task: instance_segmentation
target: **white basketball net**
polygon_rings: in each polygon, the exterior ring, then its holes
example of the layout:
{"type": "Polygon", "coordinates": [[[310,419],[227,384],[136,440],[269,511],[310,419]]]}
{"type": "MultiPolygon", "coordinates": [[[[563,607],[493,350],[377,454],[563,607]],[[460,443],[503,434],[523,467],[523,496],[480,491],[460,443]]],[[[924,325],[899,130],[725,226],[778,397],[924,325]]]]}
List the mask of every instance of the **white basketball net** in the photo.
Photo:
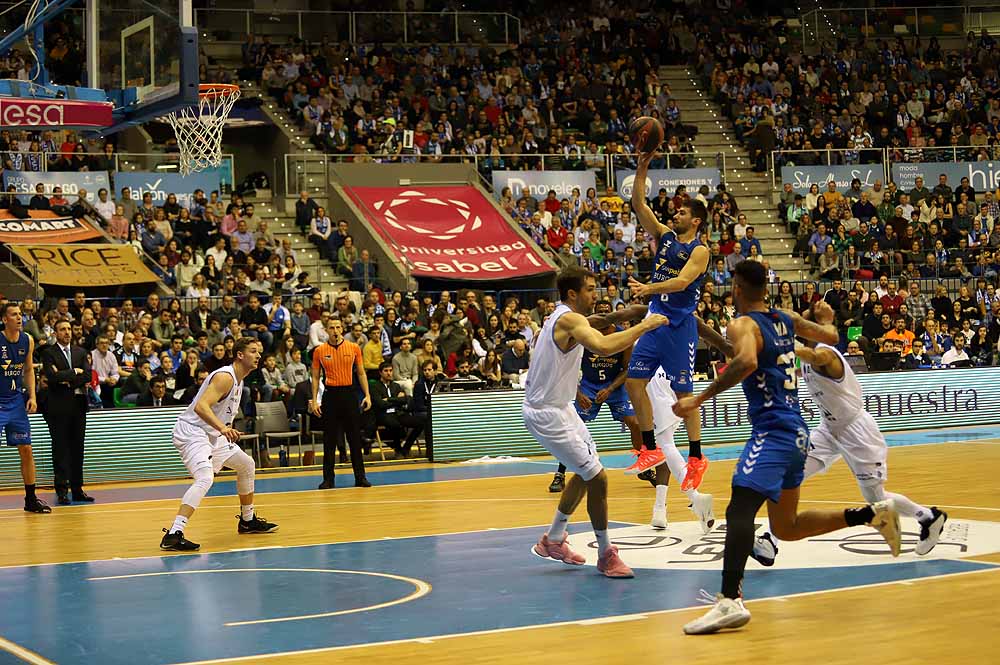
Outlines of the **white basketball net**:
{"type": "Polygon", "coordinates": [[[202,85],[198,106],[188,107],[170,113],[165,117],[174,130],[180,154],[179,166],[181,175],[186,175],[220,165],[222,154],[222,137],[224,124],[235,102],[240,96],[239,87],[202,85]]]}

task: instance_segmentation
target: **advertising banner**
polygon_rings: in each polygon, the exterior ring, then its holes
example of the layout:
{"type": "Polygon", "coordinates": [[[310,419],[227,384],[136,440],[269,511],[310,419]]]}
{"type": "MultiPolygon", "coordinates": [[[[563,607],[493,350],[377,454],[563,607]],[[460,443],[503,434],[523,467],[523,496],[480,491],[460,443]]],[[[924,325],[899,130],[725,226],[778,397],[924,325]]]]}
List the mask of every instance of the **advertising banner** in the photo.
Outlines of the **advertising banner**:
{"type": "MultiPolygon", "coordinates": [[[[904,431],[928,428],[995,425],[1000,423],[1000,368],[980,368],[907,371],[862,374],[857,377],[864,391],[864,405],[884,432],[904,431]]],[[[459,393],[435,393],[432,398],[435,461],[474,459],[486,455],[541,455],[546,453],[524,428],[521,419],[522,391],[468,391],[459,393]],[[502,440],[495,437],[498,430],[506,433],[502,440]]],[[[733,388],[705,403],[701,409],[703,443],[744,443],[750,436],[750,424],[747,417],[747,404],[741,389],[733,388]]],[[[588,426],[600,451],[628,448],[628,436],[606,410],[588,426]]],[[[811,429],[819,425],[821,414],[804,384],[799,382],[799,395],[803,416],[811,429]]],[[[693,388],[696,395],[709,384],[698,380],[693,388]]],[[[683,428],[674,435],[678,443],[686,442],[683,428]]]]}
{"type": "Polygon", "coordinates": [[[802,166],[781,166],[781,183],[792,183],[794,192],[805,196],[809,191],[812,184],[817,184],[821,193],[828,190],[828,183],[832,180],[836,182],[838,191],[845,194],[849,189],[854,178],[860,179],[862,190],[867,190],[872,188],[876,180],[884,180],[884,166],[880,164],[867,164],[868,165],[802,166]]]}
{"type": "Polygon", "coordinates": [[[93,204],[97,199],[97,191],[102,188],[112,191],[108,173],[104,171],[86,172],[31,172],[3,170],[3,183],[5,191],[12,186],[19,195],[19,199],[26,203],[35,192],[36,186],[41,183],[44,187],[45,195],[51,196],[55,187],[60,187],[64,196],[72,205],[77,199],[77,195],[81,189],[85,189],[87,193],[86,200],[93,204]]]}
{"type": "Polygon", "coordinates": [[[135,171],[115,173],[116,196],[125,187],[130,188],[132,199],[141,203],[142,195],[147,192],[151,193],[154,206],[162,206],[166,201],[171,192],[176,195],[178,203],[183,207],[189,208],[191,196],[196,189],[204,190],[206,198],[211,191],[220,189],[219,173],[201,173],[184,176],[174,173],[144,172],[135,171]]]}
{"type": "MultiPolygon", "coordinates": [[[[671,197],[678,186],[683,185],[687,187],[689,194],[694,195],[702,185],[707,185],[714,195],[716,186],[721,182],[721,175],[719,169],[709,168],[693,168],[689,169],[667,169],[649,170],[646,179],[647,198],[655,198],[660,188],[665,188],[671,197]]],[[[635,170],[621,169],[615,172],[619,195],[624,199],[631,198],[635,170]]]]}
{"type": "Polygon", "coordinates": [[[585,196],[588,188],[596,188],[596,179],[594,171],[493,171],[492,179],[495,196],[499,199],[504,187],[510,187],[515,200],[527,195],[539,201],[545,199],[549,190],[554,190],[558,199],[571,197],[574,187],[579,189],[581,197],[585,196]]]}
{"type": "Polygon", "coordinates": [[[976,162],[938,162],[894,163],[892,167],[892,178],[900,192],[908,192],[915,187],[915,180],[918,176],[923,178],[925,187],[932,189],[938,184],[940,174],[947,175],[947,183],[953,190],[959,186],[963,177],[968,177],[972,188],[978,192],[995,191],[1000,183],[1000,162],[986,161],[976,162]]]}
{"type": "Polygon", "coordinates": [[[511,220],[505,218],[476,188],[468,186],[410,188],[357,187],[345,188],[349,195],[366,216],[372,227],[403,261],[408,262],[413,275],[446,279],[481,280],[501,280],[549,273],[554,270],[546,263],[540,250],[513,230],[511,220]]]}
{"type": "Polygon", "coordinates": [[[6,210],[0,210],[0,243],[37,242],[54,242],[65,243],[93,239],[101,236],[100,232],[84,220],[59,217],[49,211],[33,210],[29,219],[19,219],[14,217],[6,210]]]}
{"type": "Polygon", "coordinates": [[[126,284],[138,284],[156,282],[157,278],[145,265],[130,245],[116,244],[45,244],[41,245],[10,245],[11,249],[28,265],[37,266],[40,284],[66,286],[114,286],[126,284]]]}
{"type": "Polygon", "coordinates": [[[113,124],[113,104],[109,102],[78,101],[62,99],[22,98],[5,98],[0,98],[0,128],[28,127],[33,130],[45,127],[55,127],[82,130],[101,130],[113,124]]]}

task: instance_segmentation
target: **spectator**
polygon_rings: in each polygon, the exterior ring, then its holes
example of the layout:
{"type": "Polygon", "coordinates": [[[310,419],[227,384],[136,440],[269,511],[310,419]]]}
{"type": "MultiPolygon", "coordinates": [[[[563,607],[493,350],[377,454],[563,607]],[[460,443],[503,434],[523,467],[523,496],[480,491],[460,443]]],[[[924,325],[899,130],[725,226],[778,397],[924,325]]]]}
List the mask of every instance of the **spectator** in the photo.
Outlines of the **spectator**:
{"type": "Polygon", "coordinates": [[[105,408],[114,408],[113,392],[120,379],[120,375],[117,359],[110,350],[110,342],[108,338],[102,335],[96,339],[96,348],[92,353],[92,366],[99,380],[101,401],[105,408]]]}
{"type": "Polygon", "coordinates": [[[956,363],[963,362],[969,363],[970,359],[966,349],[966,337],[961,334],[956,334],[953,339],[953,343],[952,347],[942,355],[941,364],[946,366],[950,366],[956,363]]]}
{"type": "Polygon", "coordinates": [[[259,340],[265,349],[273,348],[274,336],[269,329],[270,321],[268,314],[260,305],[259,297],[252,293],[248,299],[248,305],[239,313],[239,323],[246,328],[244,333],[259,340]]]}
{"type": "Polygon", "coordinates": [[[416,356],[412,351],[412,340],[408,338],[401,340],[399,345],[400,349],[392,358],[393,380],[401,386],[406,392],[408,396],[412,396],[413,387],[419,375],[419,364],[416,356]]]}
{"type": "Polygon", "coordinates": [[[294,347],[291,351],[291,360],[285,366],[283,373],[283,381],[294,390],[299,384],[310,380],[309,371],[305,364],[301,362],[302,355],[301,350],[294,347]]]}
{"type": "MultiPolygon", "coordinates": [[[[512,383],[519,383],[521,373],[527,370],[529,360],[526,342],[523,338],[513,340],[509,348],[503,353],[501,361],[501,371],[503,379],[512,383]]],[[[517,326],[516,321],[512,325],[517,326]]]]}
{"type": "Polygon", "coordinates": [[[31,198],[29,202],[29,208],[32,210],[47,210],[51,209],[51,205],[49,199],[45,194],[45,189],[43,184],[40,183],[35,186],[35,193],[31,198]]]}
{"type": "Polygon", "coordinates": [[[351,290],[366,292],[373,286],[378,274],[376,263],[372,261],[369,253],[367,249],[362,249],[359,258],[354,264],[352,270],[352,276],[350,280],[350,286],[351,290]]]}
{"type": "Polygon", "coordinates": [[[263,379],[263,383],[261,389],[262,400],[266,402],[275,401],[281,401],[289,397],[292,391],[288,384],[285,381],[280,370],[276,367],[276,360],[274,354],[267,354],[264,358],[261,372],[263,379]]]}
{"type": "Polygon", "coordinates": [[[150,379],[148,383],[148,390],[139,395],[137,399],[136,405],[140,407],[157,407],[175,404],[174,397],[167,392],[167,380],[161,376],[155,376],[150,379]]]}

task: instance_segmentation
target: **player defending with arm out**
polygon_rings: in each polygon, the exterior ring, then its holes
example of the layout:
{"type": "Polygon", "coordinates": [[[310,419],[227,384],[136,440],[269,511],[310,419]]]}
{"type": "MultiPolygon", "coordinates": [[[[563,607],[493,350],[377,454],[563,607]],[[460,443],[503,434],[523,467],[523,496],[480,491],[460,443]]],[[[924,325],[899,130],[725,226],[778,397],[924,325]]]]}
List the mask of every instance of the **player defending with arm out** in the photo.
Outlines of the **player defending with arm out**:
{"type": "Polygon", "coordinates": [[[586,495],[588,512],[598,543],[598,570],[609,577],[633,577],[632,571],[620,558],[607,533],[607,476],[600,461],[591,435],[571,404],[576,394],[582,356],[585,349],[605,358],[629,348],[643,333],[668,323],[666,317],[655,314],[629,329],[606,335],[593,328],[585,316],[592,310],[596,297],[596,280],[593,274],[577,266],[572,266],[562,271],[557,280],[561,301],[539,332],[525,383],[525,393],[522,411],[526,427],[541,445],[574,473],[564,490],[552,525],[533,549],[537,555],[556,559],[572,565],[581,565],[586,560],[566,545],[566,526],[570,516],[586,495]]]}

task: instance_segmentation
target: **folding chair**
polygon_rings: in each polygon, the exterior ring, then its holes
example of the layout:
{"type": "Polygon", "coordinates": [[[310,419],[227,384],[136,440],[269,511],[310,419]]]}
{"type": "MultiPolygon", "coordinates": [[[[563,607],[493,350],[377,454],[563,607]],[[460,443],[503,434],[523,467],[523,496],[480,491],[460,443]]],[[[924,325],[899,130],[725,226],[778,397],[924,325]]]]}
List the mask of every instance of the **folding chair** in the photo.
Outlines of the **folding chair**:
{"type": "Polygon", "coordinates": [[[254,419],[239,412],[234,420],[233,427],[239,431],[244,432],[240,436],[239,443],[242,449],[244,449],[244,442],[249,442],[251,455],[258,467],[262,467],[259,445],[259,436],[255,433],[248,433],[245,431],[254,429],[254,419]]]}
{"type": "Polygon", "coordinates": [[[303,460],[302,441],[300,431],[290,431],[286,408],[283,402],[255,402],[256,416],[255,431],[257,435],[263,437],[264,445],[263,450],[270,460],[269,450],[271,439],[279,440],[279,445],[289,445],[289,456],[292,439],[297,439],[299,450],[299,462],[303,460]]]}

